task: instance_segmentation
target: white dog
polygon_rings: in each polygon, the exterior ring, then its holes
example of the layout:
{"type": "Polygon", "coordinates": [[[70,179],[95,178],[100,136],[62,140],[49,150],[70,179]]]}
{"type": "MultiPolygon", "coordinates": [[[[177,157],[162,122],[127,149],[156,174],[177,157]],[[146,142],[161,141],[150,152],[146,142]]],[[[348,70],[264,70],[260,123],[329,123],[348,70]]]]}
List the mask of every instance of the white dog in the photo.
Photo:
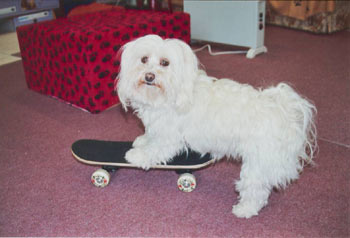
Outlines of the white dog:
{"type": "Polygon", "coordinates": [[[202,154],[210,153],[216,160],[224,157],[241,159],[242,165],[240,180],[236,182],[236,189],[239,193],[239,203],[232,208],[235,216],[249,218],[257,214],[267,203],[269,195],[273,187],[284,187],[293,180],[297,179],[305,161],[311,162],[316,145],[316,132],[313,120],[315,108],[311,103],[297,94],[291,87],[284,83],[262,90],[227,79],[218,80],[208,76],[198,68],[198,60],[189,46],[180,40],[172,39],[164,40],[155,35],[147,35],[126,44],[121,55],[121,69],[117,86],[118,95],[124,108],[132,107],[145,126],[145,134],[136,138],[131,149],[126,153],[126,160],[144,169],[148,169],[154,165],[168,162],[176,155],[189,148],[202,154]]]}

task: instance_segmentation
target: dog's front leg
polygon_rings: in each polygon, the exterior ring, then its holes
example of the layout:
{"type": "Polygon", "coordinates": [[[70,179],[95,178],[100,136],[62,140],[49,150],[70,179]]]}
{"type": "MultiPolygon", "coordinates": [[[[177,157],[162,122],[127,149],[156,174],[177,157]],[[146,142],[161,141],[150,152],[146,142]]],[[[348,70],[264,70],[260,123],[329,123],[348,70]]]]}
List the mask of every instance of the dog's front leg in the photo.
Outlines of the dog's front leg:
{"type": "Polygon", "coordinates": [[[143,135],[141,135],[136,138],[133,143],[133,147],[140,147],[146,145],[148,140],[147,137],[147,135],[145,134],[143,135]]]}
{"type": "Polygon", "coordinates": [[[137,138],[133,144],[133,148],[126,153],[125,158],[128,162],[146,170],[158,164],[166,163],[169,161],[184,148],[183,143],[175,141],[169,141],[169,138],[165,138],[163,139],[158,137],[157,139],[151,138],[146,134],[137,138]]]}

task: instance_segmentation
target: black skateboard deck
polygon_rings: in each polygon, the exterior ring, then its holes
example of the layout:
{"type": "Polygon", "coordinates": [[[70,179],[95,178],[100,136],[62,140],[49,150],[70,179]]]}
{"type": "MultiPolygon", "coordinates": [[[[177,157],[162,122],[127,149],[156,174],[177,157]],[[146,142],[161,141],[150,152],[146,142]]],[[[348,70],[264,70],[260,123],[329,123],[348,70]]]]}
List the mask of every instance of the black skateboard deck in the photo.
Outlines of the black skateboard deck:
{"type": "MultiPolygon", "coordinates": [[[[75,158],[81,162],[88,164],[95,165],[102,165],[121,167],[137,167],[129,163],[124,159],[126,152],[132,148],[132,142],[111,141],[93,140],[83,139],[85,140],[79,140],[73,143],[72,148],[72,153],[75,158]]],[[[200,154],[189,150],[188,154],[185,152],[173,158],[173,160],[167,164],[162,164],[156,165],[150,168],[163,169],[198,169],[203,167],[211,163],[212,161],[211,157],[208,154],[202,157],[200,154]]]]}
{"type": "MultiPolygon", "coordinates": [[[[132,148],[132,142],[110,141],[83,139],[73,143],[71,149],[73,156],[79,161],[86,164],[102,166],[102,169],[97,170],[92,176],[92,182],[99,187],[104,187],[109,183],[110,177],[109,172],[123,167],[132,168],[138,168],[134,165],[129,163],[125,160],[125,153],[132,148]]],[[[193,190],[196,185],[195,179],[193,175],[189,174],[192,170],[196,170],[205,167],[214,162],[214,161],[209,154],[203,155],[190,150],[188,152],[184,152],[174,157],[171,161],[166,164],[159,164],[150,168],[153,169],[162,169],[175,170],[181,175],[178,181],[178,186],[180,190],[188,192],[193,190]]]]}

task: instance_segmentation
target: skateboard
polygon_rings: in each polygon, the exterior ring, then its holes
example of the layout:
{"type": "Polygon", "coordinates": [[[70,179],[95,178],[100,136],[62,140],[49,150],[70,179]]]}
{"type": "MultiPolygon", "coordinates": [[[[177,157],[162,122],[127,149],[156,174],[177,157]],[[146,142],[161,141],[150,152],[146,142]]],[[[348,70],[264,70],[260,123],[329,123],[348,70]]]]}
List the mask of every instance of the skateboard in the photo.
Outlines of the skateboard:
{"type": "MultiPolygon", "coordinates": [[[[132,148],[132,142],[112,141],[95,140],[87,139],[82,139],[73,143],[71,149],[72,155],[79,161],[85,164],[100,166],[102,167],[94,172],[91,177],[91,182],[98,187],[104,187],[108,185],[110,181],[112,172],[114,172],[120,168],[139,168],[134,165],[127,162],[124,157],[125,157],[126,152],[132,148]]],[[[184,152],[174,157],[171,161],[166,164],[159,164],[150,168],[152,169],[175,170],[179,175],[177,182],[177,186],[181,191],[190,192],[194,190],[197,184],[195,177],[192,173],[192,171],[204,168],[215,161],[211,158],[209,154],[203,155],[190,150],[188,152],[184,152]]]]}

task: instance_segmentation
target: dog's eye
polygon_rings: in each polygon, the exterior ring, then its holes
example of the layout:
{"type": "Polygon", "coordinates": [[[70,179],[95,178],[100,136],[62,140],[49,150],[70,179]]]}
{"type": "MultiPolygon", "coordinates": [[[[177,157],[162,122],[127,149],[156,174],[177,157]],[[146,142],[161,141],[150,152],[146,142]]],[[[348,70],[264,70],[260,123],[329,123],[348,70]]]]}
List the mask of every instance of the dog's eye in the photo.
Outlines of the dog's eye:
{"type": "Polygon", "coordinates": [[[148,62],[148,58],[149,57],[145,56],[141,58],[141,62],[144,64],[148,62]]]}
{"type": "Polygon", "coordinates": [[[161,59],[160,64],[160,65],[165,66],[163,67],[169,66],[170,63],[169,60],[165,59],[161,59]]]}

